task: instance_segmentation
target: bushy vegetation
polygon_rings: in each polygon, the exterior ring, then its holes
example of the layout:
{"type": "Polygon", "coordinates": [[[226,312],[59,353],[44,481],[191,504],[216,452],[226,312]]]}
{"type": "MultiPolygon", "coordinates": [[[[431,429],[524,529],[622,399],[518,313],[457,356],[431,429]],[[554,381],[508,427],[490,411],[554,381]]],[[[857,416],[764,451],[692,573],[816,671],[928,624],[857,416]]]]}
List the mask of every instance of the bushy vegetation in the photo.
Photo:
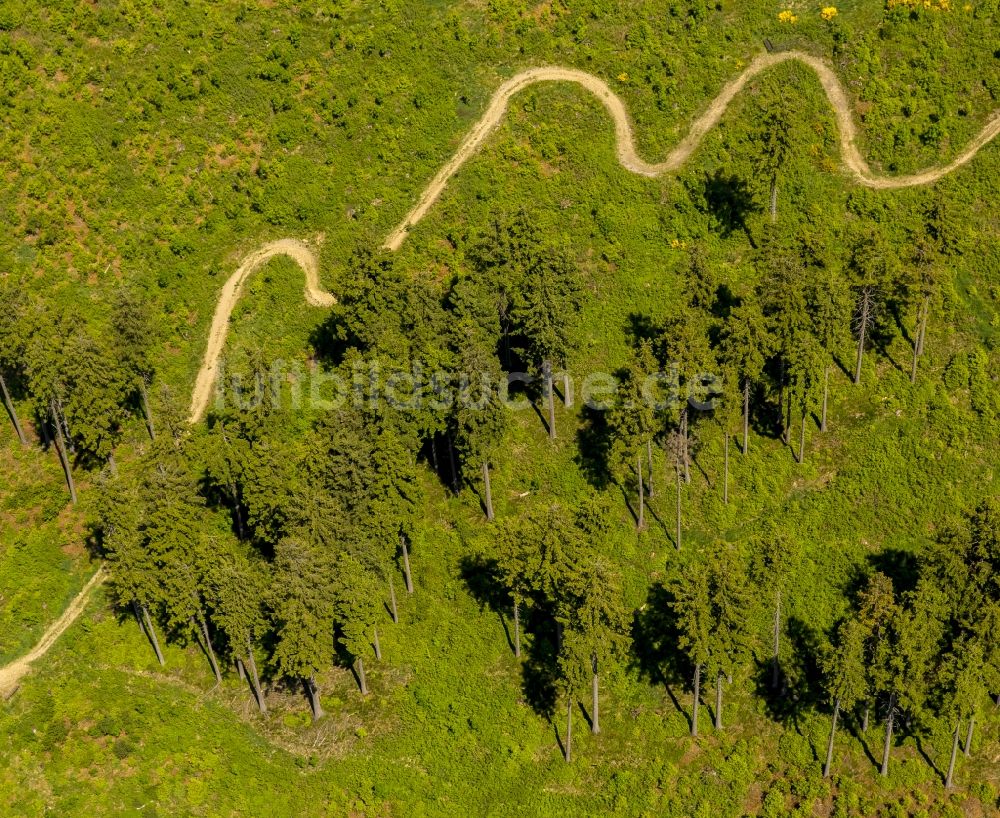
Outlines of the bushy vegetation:
{"type": "Polygon", "coordinates": [[[999,104],[996,2],[801,7],[691,2],[666,4],[319,5],[261,10],[229,3],[170,6],[109,2],[0,7],[5,169],[0,370],[12,420],[0,493],[2,658],[22,652],[83,582],[83,542],[111,568],[112,585],[5,706],[3,792],[9,813],[116,814],[547,814],[788,815],[954,814],[996,810],[996,666],[998,277],[995,147],[932,187],[885,192],[854,188],[838,172],[834,120],[813,75],[790,63],[754,80],[676,178],[639,179],[618,167],[603,108],[571,87],[535,86],[514,99],[508,118],[396,255],[373,250],[473,122],[501,78],[531,64],[566,63],[599,74],[627,101],[645,157],[664,156],[695,114],[763,46],[803,48],[830,61],[849,87],[872,167],[895,174],[949,161],[999,104]],[[193,429],[182,418],[218,290],[245,247],[283,234],[317,239],[336,307],[326,315],[302,304],[299,272],[278,259],[256,274],[235,314],[225,364],[229,402],[193,429]],[[512,391],[537,409],[512,413],[492,398],[475,411],[436,402],[430,386],[415,411],[365,399],[335,410],[289,403],[298,382],[318,372],[352,377],[375,360],[382,390],[396,370],[536,377],[512,391]],[[604,412],[571,397],[559,376],[611,372],[634,399],[646,375],[674,366],[680,399],[656,411],[620,399],[604,412]],[[275,358],[296,365],[275,396],[240,405],[231,390],[264,382],[275,358]]]}

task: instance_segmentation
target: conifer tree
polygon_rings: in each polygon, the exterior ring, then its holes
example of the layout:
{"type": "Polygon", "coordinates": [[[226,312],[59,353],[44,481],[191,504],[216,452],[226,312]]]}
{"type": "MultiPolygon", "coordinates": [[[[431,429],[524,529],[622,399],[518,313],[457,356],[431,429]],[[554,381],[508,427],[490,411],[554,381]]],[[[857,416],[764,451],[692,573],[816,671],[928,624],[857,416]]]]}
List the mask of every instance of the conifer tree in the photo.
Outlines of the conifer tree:
{"type": "Polygon", "coordinates": [[[711,658],[712,626],[712,607],[710,574],[705,565],[691,564],[684,569],[679,580],[673,584],[674,597],[672,607],[679,635],[678,646],[693,668],[693,704],[691,726],[691,736],[698,736],[698,730],[702,672],[711,658]]]}
{"type": "Polygon", "coordinates": [[[742,401],[742,453],[748,452],[750,401],[753,385],[760,378],[771,349],[772,340],[758,301],[752,296],[733,309],[723,327],[721,353],[722,362],[737,377],[742,401]]]}
{"type": "Polygon", "coordinates": [[[831,727],[823,770],[823,777],[829,777],[833,758],[834,744],[839,716],[842,711],[850,711],[867,694],[867,672],[865,664],[865,631],[857,620],[849,618],[842,621],[838,627],[835,645],[828,650],[823,658],[824,682],[833,703],[831,727]]]}
{"type": "Polygon", "coordinates": [[[156,336],[148,301],[133,289],[121,288],[117,292],[113,303],[111,321],[116,354],[127,385],[137,395],[150,437],[155,439],[155,426],[149,404],[148,391],[155,373],[151,352],[156,336]]]}
{"type": "Polygon", "coordinates": [[[0,277],[0,349],[0,394],[19,440],[22,445],[27,445],[28,441],[12,398],[11,389],[13,382],[23,376],[25,350],[29,328],[26,319],[27,298],[20,283],[9,282],[7,277],[0,277]]]}
{"type": "Polygon", "coordinates": [[[378,610],[380,604],[377,578],[362,565],[358,559],[349,553],[341,553],[336,556],[333,568],[333,613],[343,646],[353,658],[362,695],[369,695],[364,658],[370,647],[374,646],[376,658],[381,660],[381,650],[378,638],[377,625],[378,610]]]}

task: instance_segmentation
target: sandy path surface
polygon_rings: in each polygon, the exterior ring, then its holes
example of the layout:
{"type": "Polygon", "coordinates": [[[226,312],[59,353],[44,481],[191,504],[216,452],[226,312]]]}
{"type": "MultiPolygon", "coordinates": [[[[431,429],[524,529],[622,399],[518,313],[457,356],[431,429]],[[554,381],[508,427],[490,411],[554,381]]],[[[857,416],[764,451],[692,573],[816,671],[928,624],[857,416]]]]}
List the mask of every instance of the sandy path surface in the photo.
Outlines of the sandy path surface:
{"type": "Polygon", "coordinates": [[[196,423],[201,419],[212,396],[218,364],[228,331],[231,313],[242,293],[243,285],[249,275],[274,256],[287,255],[301,267],[305,275],[305,297],[308,303],[318,307],[329,307],[335,303],[335,298],[320,288],[318,258],[315,252],[303,242],[293,239],[282,239],[262,246],[245,258],[239,267],[229,278],[221,291],[210,329],[202,366],[198,374],[192,395],[190,413],[190,423],[196,423]]]}
{"type": "MultiPolygon", "coordinates": [[[[411,228],[421,220],[440,197],[451,177],[477,152],[504,117],[511,97],[532,84],[551,81],[576,83],[597,96],[613,119],[618,160],[626,170],[652,178],[679,169],[723,116],[730,103],[751,78],[774,65],[794,59],[814,69],[832,107],[837,123],[841,157],[845,170],[861,185],[878,189],[891,189],[930,184],[972,160],[980,149],[1000,134],[1000,111],[996,112],[975,138],[949,163],[906,176],[876,176],[856,146],[857,129],[845,89],[828,64],[803,52],[791,51],[757,56],[738,77],[729,82],[690,127],[689,132],[661,163],[648,163],[636,151],[633,128],[622,100],[600,78],[579,70],[553,66],[526,70],[505,81],[495,92],[486,110],[448,162],[439,170],[401,223],[389,234],[384,243],[385,249],[398,250],[411,228]]],[[[201,420],[213,393],[218,364],[228,331],[230,317],[248,276],[275,255],[287,255],[301,267],[305,276],[305,299],[316,307],[330,307],[336,302],[333,295],[320,289],[318,256],[312,248],[297,239],[283,239],[265,244],[247,256],[225,284],[219,296],[203,360],[191,398],[190,423],[201,420]]],[[[83,610],[93,588],[105,579],[101,568],[30,652],[0,670],[0,695],[9,695],[34,661],[41,657],[83,610]]]]}
{"type": "Polygon", "coordinates": [[[21,679],[29,670],[32,663],[46,654],[58,638],[78,617],[84,609],[93,590],[104,581],[106,575],[101,567],[96,572],[64,611],[49,627],[35,646],[26,654],[0,669],[0,697],[6,698],[15,691],[21,679]]]}
{"type": "Polygon", "coordinates": [[[618,158],[624,168],[637,174],[654,177],[679,169],[721,118],[733,99],[752,77],[779,63],[796,60],[810,67],[817,75],[835,114],[838,127],[841,158],[846,170],[860,185],[880,189],[901,188],[926,184],[935,181],[971,160],[981,148],[1000,133],[1000,112],[996,113],[964,151],[948,164],[905,176],[875,176],[855,144],[857,130],[847,95],[839,79],[829,66],[821,60],[803,52],[789,51],[762,55],[754,59],[740,75],[726,85],[693,124],[684,138],[661,163],[648,163],[640,157],[636,149],[633,130],[624,103],[602,80],[586,72],[562,67],[541,67],[521,72],[502,84],[494,94],[485,113],[468,134],[452,158],[439,170],[400,225],[389,234],[384,244],[387,249],[396,250],[401,246],[409,230],[422,219],[440,196],[449,180],[477,151],[502,120],[511,98],[520,91],[533,84],[551,81],[576,83],[595,95],[605,107],[613,120],[618,158]]]}

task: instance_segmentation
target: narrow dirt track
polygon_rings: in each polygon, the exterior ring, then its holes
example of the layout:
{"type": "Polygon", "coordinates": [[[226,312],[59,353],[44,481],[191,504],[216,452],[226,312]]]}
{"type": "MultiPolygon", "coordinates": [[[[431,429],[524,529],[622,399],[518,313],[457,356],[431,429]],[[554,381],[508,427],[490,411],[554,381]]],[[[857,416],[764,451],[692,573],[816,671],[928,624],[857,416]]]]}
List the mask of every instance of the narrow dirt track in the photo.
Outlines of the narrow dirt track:
{"type": "Polygon", "coordinates": [[[225,344],[231,314],[242,293],[243,284],[249,275],[270,259],[279,255],[288,256],[301,267],[305,275],[305,297],[308,303],[318,307],[329,307],[335,303],[335,297],[320,289],[318,258],[314,251],[303,242],[293,239],[282,239],[262,246],[245,258],[237,270],[229,277],[220,294],[210,330],[202,366],[198,373],[191,400],[190,423],[196,423],[201,419],[212,396],[218,362],[225,344]]]}
{"type": "MultiPolygon", "coordinates": [[[[679,169],[723,116],[730,103],[752,77],[777,64],[796,59],[815,71],[830,103],[837,121],[841,159],[846,170],[858,184],[877,189],[894,189],[930,184],[969,162],[980,149],[1000,134],[1000,110],[995,113],[975,138],[950,163],[905,176],[875,176],[855,144],[857,132],[848,97],[838,77],[825,62],[802,52],[793,51],[757,56],[738,77],[728,83],[693,124],[684,138],[661,163],[648,163],[639,156],[635,146],[634,133],[624,103],[600,78],[579,70],[553,66],[526,70],[505,81],[496,91],[483,115],[472,129],[450,160],[439,170],[401,223],[388,235],[383,247],[398,251],[412,227],[423,218],[442,193],[451,177],[476,153],[503,118],[511,98],[526,87],[541,82],[573,82],[596,95],[613,119],[619,163],[628,171],[651,178],[679,169]]],[[[197,423],[203,416],[213,392],[219,358],[224,346],[231,314],[241,294],[245,279],[273,256],[286,255],[298,264],[305,274],[305,299],[316,307],[328,307],[337,302],[333,295],[320,289],[318,258],[314,250],[300,240],[287,238],[265,244],[247,256],[225,284],[219,296],[203,360],[192,395],[190,423],[197,423]]],[[[8,695],[35,660],[43,656],[59,636],[82,613],[90,593],[105,577],[100,569],[27,655],[0,669],[0,694],[8,695]]]]}
{"type": "Polygon", "coordinates": [[[0,697],[6,698],[16,689],[21,679],[30,669],[32,663],[46,654],[58,638],[78,617],[84,610],[93,590],[103,582],[106,575],[101,567],[96,572],[62,613],[49,627],[35,646],[26,654],[0,669],[0,697]]]}
{"type": "Polygon", "coordinates": [[[441,194],[450,178],[473,156],[501,121],[513,96],[530,85],[551,81],[576,83],[596,96],[606,108],[614,123],[618,159],[622,166],[633,173],[653,177],[679,169],[721,118],[733,99],[752,77],[780,63],[795,60],[807,65],[817,74],[837,120],[841,158],[846,170],[859,184],[876,189],[890,189],[922,185],[935,181],[971,160],[982,147],[1000,133],[1000,111],[996,113],[961,154],[946,165],[905,176],[875,176],[855,144],[857,132],[848,97],[840,80],[828,65],[816,57],[796,51],[759,55],[740,75],[726,85],[692,125],[687,135],[661,163],[648,163],[639,156],[635,145],[633,129],[623,102],[601,79],[580,70],[558,67],[541,67],[521,72],[502,84],[494,94],[483,116],[468,134],[457,151],[435,176],[401,224],[390,233],[384,244],[387,249],[396,250],[401,246],[409,230],[423,218],[441,194]]]}

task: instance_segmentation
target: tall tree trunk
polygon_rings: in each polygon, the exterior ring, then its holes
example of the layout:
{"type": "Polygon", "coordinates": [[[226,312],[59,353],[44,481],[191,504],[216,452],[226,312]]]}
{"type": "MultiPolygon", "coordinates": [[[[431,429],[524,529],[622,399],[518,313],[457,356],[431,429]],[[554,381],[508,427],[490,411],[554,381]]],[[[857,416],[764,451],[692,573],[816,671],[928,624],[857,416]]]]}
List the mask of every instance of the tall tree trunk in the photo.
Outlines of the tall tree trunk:
{"type": "Polygon", "coordinates": [[[258,671],[256,664],[252,644],[248,638],[246,646],[246,666],[249,672],[249,680],[260,711],[263,715],[267,713],[267,708],[266,703],[260,683],[258,671]]]}
{"type": "Polygon", "coordinates": [[[567,725],[566,736],[565,759],[568,764],[571,760],[572,744],[572,694],[569,690],[567,693],[567,725]]]}
{"type": "Polygon", "coordinates": [[[140,378],[139,384],[140,402],[145,421],[150,438],[155,441],[155,432],[153,419],[148,402],[147,387],[144,379],[140,378]]]}
{"type": "Polygon", "coordinates": [[[829,389],[829,364],[827,364],[824,369],[824,389],[823,393],[821,417],[820,432],[827,432],[828,399],[829,389]]]}
{"type": "Polygon", "coordinates": [[[373,627],[373,646],[375,654],[376,660],[382,660],[382,654],[380,646],[379,636],[377,627],[373,627]]]}
{"type": "Polygon", "coordinates": [[[601,733],[599,721],[599,679],[597,671],[597,662],[595,657],[593,661],[592,692],[592,720],[591,727],[593,735],[601,733]]]}
{"type": "Polygon", "coordinates": [[[869,295],[866,290],[862,295],[861,300],[861,314],[858,326],[859,330],[856,364],[854,379],[855,385],[860,384],[865,343],[869,320],[870,306],[869,295]]]}
{"type": "Polygon", "coordinates": [[[769,207],[770,219],[772,224],[776,223],[777,217],[777,200],[778,194],[777,177],[776,173],[772,178],[770,190],[770,196],[769,207]]]}
{"type": "Polygon", "coordinates": [[[646,443],[647,463],[647,493],[650,500],[652,500],[654,496],[653,479],[653,464],[652,443],[652,439],[648,439],[646,443]]]}
{"type": "Polygon", "coordinates": [[[484,484],[485,502],[487,521],[494,521],[494,513],[491,488],[490,473],[488,459],[483,459],[482,469],[484,484]]]}
{"type": "Polygon", "coordinates": [[[447,434],[447,438],[452,480],[452,491],[457,494],[459,490],[459,480],[457,463],[451,434],[447,434]]]}
{"type": "Polygon", "coordinates": [[[683,450],[683,456],[684,478],[686,484],[691,483],[690,470],[689,441],[689,411],[686,405],[682,412],[683,450]]]}
{"type": "Polygon", "coordinates": [[[748,451],[749,412],[750,390],[750,378],[744,378],[743,401],[743,425],[742,448],[742,452],[745,456],[748,451]]]}
{"type": "Polygon", "coordinates": [[[50,408],[53,416],[55,431],[55,437],[57,453],[64,471],[71,499],[71,503],[75,505],[77,502],[77,494],[71,468],[67,454],[63,430],[58,415],[54,401],[53,401],[50,408]]]}
{"type": "Polygon", "coordinates": [[[679,465],[675,465],[676,481],[676,535],[675,544],[678,551],[681,549],[681,536],[682,532],[681,519],[681,475],[679,465]]]}
{"type": "Polygon", "coordinates": [[[119,473],[116,460],[114,456],[114,452],[112,451],[108,453],[107,462],[111,473],[113,477],[117,477],[119,473]]]}
{"type": "Polygon", "coordinates": [[[165,661],[160,647],[156,631],[147,607],[143,604],[141,607],[146,634],[152,644],[155,653],[158,661],[161,666],[165,666],[165,661]]]}
{"type": "Polygon", "coordinates": [[[918,361],[919,357],[918,346],[918,341],[915,337],[913,345],[912,361],[911,366],[910,380],[911,384],[915,384],[918,368],[918,361]]]}
{"type": "Polygon", "coordinates": [[[890,753],[892,741],[895,711],[895,698],[894,694],[890,694],[888,714],[887,714],[885,738],[880,772],[883,777],[888,775],[890,753]]]}
{"type": "Polygon", "coordinates": [[[645,507],[643,474],[642,467],[642,456],[640,452],[637,456],[638,508],[637,530],[642,530],[645,526],[645,518],[644,511],[645,507]]]}
{"type": "Polygon", "coordinates": [[[965,741],[964,748],[964,755],[969,758],[971,754],[971,745],[973,737],[975,718],[974,713],[970,718],[965,741]]]}
{"type": "Polygon", "coordinates": [[[960,722],[955,724],[953,742],[945,784],[946,789],[951,789],[953,785],[954,772],[959,744],[960,722]]]}
{"type": "Polygon", "coordinates": [[[723,681],[724,675],[720,671],[717,675],[716,688],[715,724],[715,730],[722,730],[723,726],[722,716],[723,694],[723,681]]]}
{"type": "Polygon", "coordinates": [[[781,592],[780,587],[776,592],[776,597],[773,628],[773,649],[772,672],[772,688],[777,689],[779,685],[780,677],[779,649],[780,647],[780,630],[781,592]]]}
{"type": "Polygon", "coordinates": [[[221,672],[218,663],[209,635],[207,624],[203,616],[198,618],[192,617],[191,621],[194,626],[199,630],[207,656],[209,660],[217,683],[222,683],[221,672]]]}
{"type": "Polygon", "coordinates": [[[723,496],[724,504],[728,504],[729,498],[729,452],[730,444],[728,428],[724,428],[724,468],[723,491],[723,496]]]}
{"type": "Polygon", "coordinates": [[[923,311],[917,338],[916,354],[921,357],[924,353],[926,333],[930,309],[930,296],[925,296],[923,304],[923,311]]]}
{"type": "Polygon", "coordinates": [[[318,689],[315,682],[315,673],[308,678],[303,680],[310,703],[314,723],[325,715],[320,701],[318,689]]]}
{"type": "Polygon", "coordinates": [[[2,392],[3,400],[8,413],[10,417],[19,440],[22,445],[27,445],[28,441],[22,427],[14,405],[10,395],[2,372],[0,372],[0,392],[2,392]]]}
{"type": "Polygon", "coordinates": [[[698,721],[700,694],[701,664],[696,664],[694,674],[693,707],[692,715],[691,736],[698,737],[698,721]]]}
{"type": "Polygon", "coordinates": [[[356,661],[356,666],[358,674],[360,689],[360,691],[363,696],[367,696],[369,692],[367,682],[363,658],[359,656],[356,661]]]}
{"type": "Polygon", "coordinates": [[[865,707],[862,724],[862,732],[865,733],[867,732],[869,725],[869,720],[871,704],[870,700],[866,700],[865,707]]]}
{"type": "Polygon", "coordinates": [[[390,593],[390,603],[392,620],[394,624],[399,624],[397,602],[391,570],[389,571],[388,577],[388,581],[390,593]]]}
{"type": "Polygon", "coordinates": [[[237,672],[238,677],[241,682],[247,682],[247,677],[246,672],[242,658],[239,656],[235,656],[235,664],[237,672]]]}
{"type": "Polygon", "coordinates": [[[804,403],[801,420],[800,439],[799,441],[798,460],[799,465],[804,463],[804,454],[806,438],[806,432],[807,412],[804,403]]]}
{"type": "Polygon", "coordinates": [[[835,704],[833,714],[830,734],[829,738],[825,763],[823,769],[823,778],[829,777],[831,768],[834,745],[834,740],[837,727],[837,723],[840,707],[840,697],[835,698],[835,704]]]}
{"type": "Polygon", "coordinates": [[[571,381],[568,372],[563,372],[564,406],[570,409],[573,405],[573,397],[571,381]]]}
{"type": "Polygon", "coordinates": [[[549,440],[556,440],[556,407],[555,390],[552,385],[552,361],[544,361],[542,364],[542,369],[545,373],[545,397],[549,405],[549,440]]]}
{"type": "Polygon", "coordinates": [[[413,594],[414,590],[410,566],[409,555],[405,535],[401,535],[400,538],[403,558],[404,576],[407,593],[413,594]]]}
{"type": "Polygon", "coordinates": [[[513,604],[514,624],[514,652],[515,658],[520,658],[521,654],[520,635],[520,602],[516,597],[513,604]]]}

